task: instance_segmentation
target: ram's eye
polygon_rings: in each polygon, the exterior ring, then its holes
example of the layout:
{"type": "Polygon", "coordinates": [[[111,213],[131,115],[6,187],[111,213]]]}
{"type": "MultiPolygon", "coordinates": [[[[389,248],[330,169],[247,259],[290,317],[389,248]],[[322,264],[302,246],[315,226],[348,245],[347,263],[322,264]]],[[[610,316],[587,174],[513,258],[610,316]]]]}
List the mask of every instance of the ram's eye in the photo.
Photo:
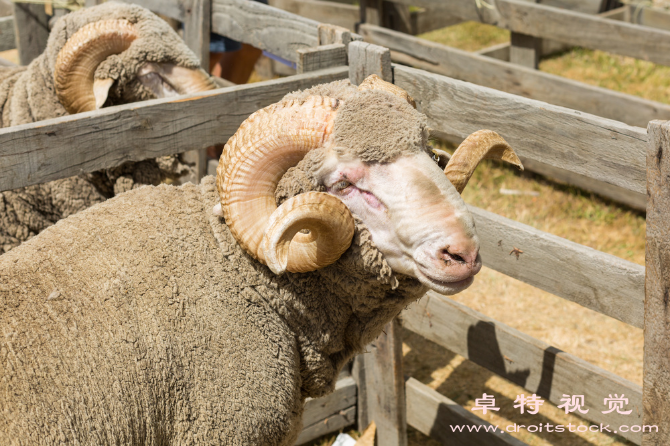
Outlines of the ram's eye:
{"type": "Polygon", "coordinates": [[[353,184],[346,180],[341,180],[339,181],[333,185],[333,189],[337,191],[341,191],[347,188],[353,184]]]}

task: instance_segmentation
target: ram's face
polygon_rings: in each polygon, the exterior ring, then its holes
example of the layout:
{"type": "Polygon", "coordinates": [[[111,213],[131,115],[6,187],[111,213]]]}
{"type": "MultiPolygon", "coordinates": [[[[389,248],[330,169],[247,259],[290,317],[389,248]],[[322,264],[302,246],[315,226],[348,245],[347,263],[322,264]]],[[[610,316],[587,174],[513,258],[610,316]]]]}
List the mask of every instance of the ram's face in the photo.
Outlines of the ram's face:
{"type": "Polygon", "coordinates": [[[453,294],[469,286],[481,267],[479,252],[479,241],[475,231],[474,221],[459,194],[436,163],[425,153],[402,156],[390,163],[365,163],[356,159],[340,159],[335,152],[331,152],[319,173],[328,192],[343,201],[351,212],[363,221],[371,233],[373,242],[382,253],[390,267],[396,272],[414,277],[433,290],[445,294],[453,294]]]}
{"type": "MultiPolygon", "coordinates": [[[[394,272],[414,277],[429,288],[444,294],[453,294],[470,285],[473,277],[480,269],[479,244],[472,218],[460,196],[475,167],[485,157],[502,159],[521,165],[512,149],[495,132],[481,131],[472,135],[457,149],[444,171],[430,158],[424,117],[412,107],[413,102],[404,91],[372,75],[353,93],[342,100],[317,95],[282,102],[258,111],[248,118],[226,145],[217,170],[217,184],[221,200],[220,209],[232,233],[242,248],[276,273],[312,271],[334,263],[350,246],[355,230],[354,214],[366,225],[376,246],[394,272]],[[290,197],[277,208],[275,193],[280,180],[296,163],[306,183],[324,188],[325,192],[306,192],[290,197]]],[[[288,186],[295,190],[311,188],[288,186]]]]}
{"type": "Polygon", "coordinates": [[[214,89],[216,85],[204,71],[197,67],[197,59],[170,27],[160,19],[144,11],[147,16],[142,22],[134,24],[124,19],[101,20],[87,24],[70,36],[58,54],[54,70],[55,89],[60,101],[69,113],[77,113],[101,108],[112,95],[112,103],[124,103],[147,99],[168,97],[214,89]],[[190,67],[175,64],[175,60],[189,61],[190,67]]]}

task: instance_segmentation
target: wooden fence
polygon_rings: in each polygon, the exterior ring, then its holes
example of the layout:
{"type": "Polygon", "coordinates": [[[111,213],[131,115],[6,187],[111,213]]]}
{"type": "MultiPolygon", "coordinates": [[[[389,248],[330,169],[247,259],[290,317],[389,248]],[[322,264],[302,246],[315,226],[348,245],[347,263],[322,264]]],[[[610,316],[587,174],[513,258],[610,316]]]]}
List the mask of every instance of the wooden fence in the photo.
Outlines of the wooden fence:
{"type": "MultiPolygon", "coordinates": [[[[651,61],[670,66],[666,51],[670,46],[670,26],[657,30],[670,21],[661,20],[670,14],[633,5],[625,6],[616,10],[602,12],[603,2],[596,0],[586,1],[552,0],[539,4],[533,1],[513,0],[497,0],[491,3],[494,8],[477,7],[476,2],[468,0],[397,0],[399,4],[415,4],[429,8],[443,7],[455,18],[491,24],[511,31],[511,43],[486,49],[474,54],[434,43],[370,24],[363,25],[358,29],[367,41],[392,49],[392,59],[398,62],[485,86],[639,126],[644,126],[653,119],[670,119],[670,105],[581,83],[536,70],[544,42],[560,42],[567,46],[581,46],[651,61]]],[[[526,164],[528,169],[580,187],[640,210],[645,210],[646,195],[617,187],[538,162],[529,159],[526,164]]],[[[459,141],[452,135],[444,135],[449,139],[459,141]]]]}
{"type": "MultiPolygon", "coordinates": [[[[596,424],[658,425],[658,433],[620,432],[624,437],[639,445],[670,445],[670,391],[667,310],[670,287],[668,250],[670,246],[670,191],[666,180],[670,175],[670,123],[653,120],[646,129],[401,65],[392,65],[390,50],[358,40],[346,31],[256,3],[239,0],[211,0],[211,27],[214,31],[270,51],[295,62],[306,72],[288,78],[232,87],[180,97],[124,105],[0,130],[0,191],[115,166],[127,162],[198,149],[226,141],[249,114],[280,99],[286,92],[347,77],[357,84],[368,74],[377,74],[408,91],[435,130],[462,138],[483,127],[501,133],[524,159],[535,161],[636,193],[648,193],[646,268],[473,207],[485,266],[629,324],[645,328],[644,388],[489,318],[444,296],[431,293],[402,314],[404,326],[556,404],[563,394],[584,395],[587,405],[597,405],[609,394],[625,394],[634,413],[626,416],[591,410],[581,417],[596,424]],[[513,246],[524,251],[518,259],[507,255],[513,246]],[[336,65],[343,60],[350,65],[324,68],[324,64],[336,65]]],[[[373,419],[379,428],[379,445],[405,445],[407,424],[446,444],[518,445],[523,443],[502,432],[453,433],[451,424],[488,425],[485,421],[414,379],[403,377],[400,323],[394,320],[369,348],[369,352],[356,358],[350,377],[346,370],[332,396],[308,402],[300,443],[354,423],[356,417],[361,428],[373,419]]],[[[158,12],[172,11],[178,20],[187,20],[181,3],[160,2],[158,12]]]]}
{"type": "MultiPolygon", "coordinates": [[[[485,86],[639,126],[644,126],[653,119],[670,119],[670,105],[589,85],[536,70],[539,56],[578,45],[667,64],[665,49],[670,43],[670,12],[646,8],[643,4],[629,5],[613,10],[606,10],[609,2],[601,0],[546,0],[540,5],[531,0],[488,1],[494,8],[478,7],[474,0],[397,0],[393,3],[369,0],[366,8],[368,20],[357,29],[366,41],[390,48],[393,61],[485,86]],[[431,29],[467,20],[479,21],[511,30],[511,42],[472,53],[412,37],[406,27],[394,26],[382,18],[410,4],[425,7],[433,21],[431,29]]],[[[640,210],[645,210],[646,199],[644,195],[530,160],[525,160],[527,169],[582,188],[640,210]]],[[[341,17],[341,8],[350,6],[332,2],[311,0],[275,0],[279,6],[310,17],[315,8],[299,7],[302,1],[319,4],[335,17],[341,17]]],[[[460,142],[455,135],[446,134],[441,137],[456,143],[460,142]]]]}

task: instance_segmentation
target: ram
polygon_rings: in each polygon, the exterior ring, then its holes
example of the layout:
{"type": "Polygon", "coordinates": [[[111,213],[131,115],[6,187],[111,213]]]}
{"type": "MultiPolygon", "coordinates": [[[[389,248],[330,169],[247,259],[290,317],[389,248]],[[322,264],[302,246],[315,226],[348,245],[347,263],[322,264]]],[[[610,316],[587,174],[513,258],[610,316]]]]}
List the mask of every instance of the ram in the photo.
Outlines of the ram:
{"type": "MultiPolygon", "coordinates": [[[[44,52],[27,67],[0,68],[0,123],[2,128],[96,109],[105,106],[213,89],[215,85],[207,74],[199,68],[199,61],[169,25],[149,11],[137,6],[111,2],[64,16],[54,25],[44,52]]],[[[115,168],[6,192],[0,192],[0,254],[9,250],[61,219],[122,192],[144,184],[156,185],[168,178],[175,179],[188,171],[188,167],[180,162],[176,155],[137,162],[127,162],[115,168]]]]}
{"type": "Polygon", "coordinates": [[[469,286],[482,265],[473,219],[459,195],[480,159],[488,155],[521,165],[511,148],[498,136],[485,130],[472,135],[458,148],[444,171],[431,159],[426,118],[411,106],[411,98],[398,88],[371,76],[357,89],[344,80],[296,93],[251,115],[226,144],[216,178],[206,177],[200,185],[144,187],[130,191],[62,220],[0,258],[0,330],[0,444],[70,443],[74,444],[291,445],[299,435],[304,399],[332,392],[339,370],[409,304],[429,289],[451,295],[469,286]]]}

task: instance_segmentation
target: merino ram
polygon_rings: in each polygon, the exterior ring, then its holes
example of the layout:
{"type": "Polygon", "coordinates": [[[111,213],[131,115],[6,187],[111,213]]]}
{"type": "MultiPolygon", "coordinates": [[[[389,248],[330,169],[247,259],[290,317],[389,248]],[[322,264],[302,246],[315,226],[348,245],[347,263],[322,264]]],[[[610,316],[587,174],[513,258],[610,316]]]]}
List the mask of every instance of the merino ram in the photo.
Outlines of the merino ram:
{"type": "Polygon", "coordinates": [[[358,89],[343,81],[296,93],[250,116],[226,144],[216,177],[206,177],[200,185],[144,187],[129,191],[61,221],[0,258],[0,328],[0,444],[291,445],[299,435],[304,400],[332,392],[339,370],[409,304],[429,289],[450,295],[469,286],[482,265],[473,219],[459,195],[479,160],[488,155],[521,165],[511,148],[495,133],[484,131],[471,135],[452,157],[444,172],[431,158],[425,117],[411,106],[411,98],[397,87],[370,76],[358,89]]]}
{"type": "MultiPolygon", "coordinates": [[[[51,32],[45,52],[26,67],[0,68],[0,126],[5,127],[33,122],[96,109],[101,107],[160,97],[166,97],[216,88],[210,77],[199,66],[199,61],[169,25],[149,11],[137,6],[110,2],[105,4],[66,15],[57,22],[51,32]]],[[[0,193],[0,254],[9,250],[61,219],[122,192],[144,184],[156,185],[167,178],[175,179],[189,170],[175,155],[152,160],[126,163],[116,168],[0,193]]]]}

